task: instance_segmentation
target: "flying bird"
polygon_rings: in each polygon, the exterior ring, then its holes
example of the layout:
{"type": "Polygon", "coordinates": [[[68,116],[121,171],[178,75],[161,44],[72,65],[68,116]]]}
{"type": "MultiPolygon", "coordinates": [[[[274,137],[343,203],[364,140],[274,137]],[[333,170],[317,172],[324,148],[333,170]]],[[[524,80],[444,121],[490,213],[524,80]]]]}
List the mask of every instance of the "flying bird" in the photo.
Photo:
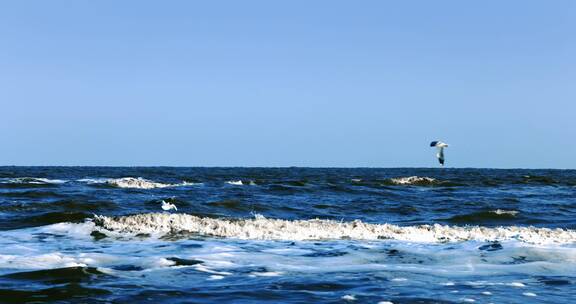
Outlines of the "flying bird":
{"type": "Polygon", "coordinates": [[[167,201],[162,200],[162,203],[161,208],[166,211],[173,210],[177,211],[177,207],[174,204],[166,202],[167,201]]]}
{"type": "Polygon", "coordinates": [[[438,160],[442,167],[443,166],[444,166],[445,159],[444,156],[444,148],[449,146],[445,143],[440,141],[433,141],[430,143],[430,147],[436,147],[438,151],[437,156],[438,160]]]}

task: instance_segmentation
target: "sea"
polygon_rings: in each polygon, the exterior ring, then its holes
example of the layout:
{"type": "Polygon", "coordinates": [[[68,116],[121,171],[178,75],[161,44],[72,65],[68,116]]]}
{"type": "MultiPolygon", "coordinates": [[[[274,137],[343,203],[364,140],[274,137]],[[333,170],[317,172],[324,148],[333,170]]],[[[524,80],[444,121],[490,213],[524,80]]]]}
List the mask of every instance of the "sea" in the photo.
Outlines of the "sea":
{"type": "Polygon", "coordinates": [[[214,168],[131,167],[0,167],[0,303],[388,303],[576,303],[576,170],[568,170],[412,168],[214,168]]]}

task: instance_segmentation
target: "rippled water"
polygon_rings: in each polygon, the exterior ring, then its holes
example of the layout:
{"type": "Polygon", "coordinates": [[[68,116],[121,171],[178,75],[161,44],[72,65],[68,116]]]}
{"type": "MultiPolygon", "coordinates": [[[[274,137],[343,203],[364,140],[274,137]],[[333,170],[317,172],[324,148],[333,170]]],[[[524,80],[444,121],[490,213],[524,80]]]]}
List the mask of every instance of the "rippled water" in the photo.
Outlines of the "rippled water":
{"type": "Polygon", "coordinates": [[[86,303],[93,302],[209,303],[213,302],[376,303],[572,303],[576,292],[576,170],[410,169],[125,168],[41,167],[0,167],[0,302],[53,301],[86,303]],[[177,210],[162,210],[172,203],[177,210]]]}

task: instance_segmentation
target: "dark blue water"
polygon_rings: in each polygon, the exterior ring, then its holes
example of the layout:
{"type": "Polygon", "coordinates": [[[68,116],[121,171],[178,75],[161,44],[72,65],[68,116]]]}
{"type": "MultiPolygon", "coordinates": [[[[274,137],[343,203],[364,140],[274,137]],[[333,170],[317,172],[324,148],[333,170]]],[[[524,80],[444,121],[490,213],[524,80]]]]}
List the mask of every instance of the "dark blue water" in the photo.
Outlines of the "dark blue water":
{"type": "Polygon", "coordinates": [[[576,170],[414,169],[196,168],[0,167],[0,302],[60,301],[65,302],[235,303],[268,302],[315,303],[465,303],[572,303],[576,292],[576,170]],[[174,205],[178,210],[162,210],[162,203],[174,205]],[[488,230],[473,230],[474,225],[488,230]]]}

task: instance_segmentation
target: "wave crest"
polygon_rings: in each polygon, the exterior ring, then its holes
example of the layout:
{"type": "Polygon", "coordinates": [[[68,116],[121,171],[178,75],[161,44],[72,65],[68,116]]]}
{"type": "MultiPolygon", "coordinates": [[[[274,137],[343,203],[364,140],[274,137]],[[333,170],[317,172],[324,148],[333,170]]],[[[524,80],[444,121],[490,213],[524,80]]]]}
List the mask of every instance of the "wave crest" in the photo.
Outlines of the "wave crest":
{"type": "Polygon", "coordinates": [[[520,211],[512,210],[507,210],[497,209],[495,210],[491,210],[490,212],[495,214],[498,215],[505,215],[516,216],[519,212],[520,211]]]}
{"type": "Polygon", "coordinates": [[[131,188],[144,189],[163,188],[173,186],[170,184],[166,184],[152,181],[144,179],[139,177],[140,178],[124,177],[126,178],[113,179],[106,181],[107,184],[113,186],[120,188],[131,188]]]}
{"type": "Polygon", "coordinates": [[[436,179],[429,177],[409,176],[410,177],[405,177],[391,178],[390,181],[392,184],[399,185],[428,185],[436,183],[437,181],[436,179]]]}
{"type": "Polygon", "coordinates": [[[17,178],[13,178],[1,181],[4,183],[20,183],[39,184],[59,184],[67,182],[65,180],[53,179],[44,178],[26,177],[19,177],[17,178]]]}
{"type": "Polygon", "coordinates": [[[424,225],[403,227],[389,224],[371,224],[362,222],[358,220],[351,222],[340,222],[329,220],[293,220],[269,219],[262,217],[250,219],[225,219],[203,218],[187,214],[173,214],[150,213],[125,216],[112,217],[104,216],[96,216],[94,220],[95,224],[103,229],[122,233],[147,234],[161,234],[186,232],[210,236],[246,239],[279,240],[304,240],[337,239],[369,240],[386,239],[417,242],[438,243],[469,241],[493,241],[514,240],[535,244],[567,244],[576,242],[576,231],[572,230],[512,226],[508,227],[491,228],[476,226],[468,226],[464,227],[440,225],[424,225]]]}
{"type": "Polygon", "coordinates": [[[0,183],[5,184],[21,184],[26,185],[24,184],[39,185],[43,185],[62,184],[67,182],[66,180],[54,179],[43,178],[31,177],[17,177],[15,178],[0,178],[0,183]]]}
{"type": "Polygon", "coordinates": [[[226,184],[239,186],[246,185],[254,186],[257,184],[253,181],[251,180],[245,181],[247,180],[232,180],[230,181],[226,181],[226,184]]]}
{"type": "Polygon", "coordinates": [[[132,177],[122,177],[124,178],[108,179],[83,179],[78,181],[88,182],[90,184],[105,184],[113,187],[122,188],[143,189],[147,189],[164,188],[171,187],[186,186],[195,185],[195,183],[184,182],[177,184],[173,184],[156,182],[152,181],[139,177],[136,178],[132,177]]]}

